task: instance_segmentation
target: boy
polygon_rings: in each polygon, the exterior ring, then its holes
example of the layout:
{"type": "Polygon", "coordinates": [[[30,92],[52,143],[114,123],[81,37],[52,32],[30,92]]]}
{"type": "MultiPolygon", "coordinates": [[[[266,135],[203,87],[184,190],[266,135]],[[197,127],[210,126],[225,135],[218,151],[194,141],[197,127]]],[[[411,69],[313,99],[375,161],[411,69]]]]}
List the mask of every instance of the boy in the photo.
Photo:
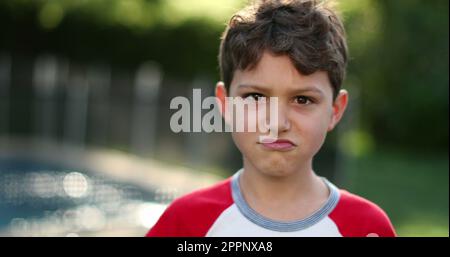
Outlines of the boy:
{"type": "Polygon", "coordinates": [[[155,226],[148,232],[147,236],[355,236],[359,237],[374,236],[395,236],[395,232],[386,214],[374,203],[340,189],[324,178],[318,177],[312,169],[313,158],[323,144],[327,133],[333,129],[342,117],[348,102],[348,92],[340,89],[344,78],[347,61],[347,50],[344,27],[338,16],[329,8],[317,1],[309,0],[285,1],[268,0],[256,3],[233,16],[222,38],[219,57],[222,79],[216,86],[216,96],[222,113],[227,122],[225,100],[227,96],[258,101],[271,97],[278,97],[278,114],[276,126],[278,137],[271,141],[260,141],[260,128],[255,132],[232,132],[232,138],[243,156],[243,168],[230,178],[208,188],[196,191],[174,201],[163,214],[155,226]]]}

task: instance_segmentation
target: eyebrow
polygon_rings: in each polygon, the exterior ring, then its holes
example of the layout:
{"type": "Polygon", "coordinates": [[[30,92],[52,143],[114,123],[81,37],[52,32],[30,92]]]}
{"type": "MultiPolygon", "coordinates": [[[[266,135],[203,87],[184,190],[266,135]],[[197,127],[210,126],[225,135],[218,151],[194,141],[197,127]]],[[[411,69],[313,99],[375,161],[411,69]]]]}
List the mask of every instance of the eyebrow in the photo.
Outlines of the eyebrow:
{"type": "MultiPolygon", "coordinates": [[[[322,97],[324,94],[321,90],[316,87],[312,86],[308,86],[308,87],[297,89],[292,90],[293,93],[296,94],[300,94],[308,92],[314,92],[320,94],[322,97]]],[[[238,89],[243,88],[247,88],[254,89],[259,91],[266,92],[270,91],[270,88],[269,88],[265,86],[250,84],[240,84],[238,87],[238,89]]]]}

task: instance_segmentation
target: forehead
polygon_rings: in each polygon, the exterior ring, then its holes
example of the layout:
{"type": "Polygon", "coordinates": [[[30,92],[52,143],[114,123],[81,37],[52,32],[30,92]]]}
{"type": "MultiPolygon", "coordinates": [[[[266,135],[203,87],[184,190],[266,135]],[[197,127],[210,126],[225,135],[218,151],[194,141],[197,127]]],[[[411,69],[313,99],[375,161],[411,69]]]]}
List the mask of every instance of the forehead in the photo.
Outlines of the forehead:
{"type": "Polygon", "coordinates": [[[266,51],[258,63],[253,69],[241,70],[236,70],[230,87],[230,92],[232,95],[234,90],[235,92],[240,85],[256,85],[261,86],[275,94],[291,90],[299,90],[313,87],[318,89],[326,95],[332,96],[332,89],[331,84],[325,71],[318,71],[309,75],[304,75],[298,72],[290,59],[287,55],[275,55],[266,51]]]}

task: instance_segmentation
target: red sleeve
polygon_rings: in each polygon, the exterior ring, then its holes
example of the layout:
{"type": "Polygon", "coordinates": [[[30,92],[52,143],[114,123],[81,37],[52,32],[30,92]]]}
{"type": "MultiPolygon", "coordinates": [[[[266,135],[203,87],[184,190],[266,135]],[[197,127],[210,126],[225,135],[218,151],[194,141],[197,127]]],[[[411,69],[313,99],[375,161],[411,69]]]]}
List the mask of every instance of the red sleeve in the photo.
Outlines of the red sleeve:
{"type": "Polygon", "coordinates": [[[164,212],[159,219],[155,225],[150,229],[146,235],[146,237],[172,237],[183,234],[179,230],[178,220],[177,219],[177,213],[181,212],[176,210],[179,210],[178,204],[175,200],[164,212]]]}
{"type": "Polygon", "coordinates": [[[348,192],[344,190],[340,190],[340,200],[335,208],[329,216],[336,224],[341,234],[345,237],[365,237],[369,236],[382,237],[395,237],[396,233],[392,224],[385,212],[377,205],[363,198],[348,192]]]}
{"type": "Polygon", "coordinates": [[[224,210],[230,206],[233,202],[231,194],[230,178],[211,187],[193,192],[175,200],[166,210],[155,224],[146,235],[148,237],[201,237],[205,236],[209,229],[224,210]]]}

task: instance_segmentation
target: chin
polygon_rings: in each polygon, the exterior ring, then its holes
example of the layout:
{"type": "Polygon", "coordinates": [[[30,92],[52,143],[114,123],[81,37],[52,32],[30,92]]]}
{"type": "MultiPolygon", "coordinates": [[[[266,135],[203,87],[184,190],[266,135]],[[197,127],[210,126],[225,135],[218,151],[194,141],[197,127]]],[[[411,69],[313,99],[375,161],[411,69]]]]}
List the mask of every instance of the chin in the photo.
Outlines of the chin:
{"type": "Polygon", "coordinates": [[[258,169],[259,170],[264,174],[268,176],[279,177],[283,177],[288,176],[293,174],[295,172],[292,170],[293,165],[289,165],[285,163],[281,164],[270,163],[266,164],[262,163],[262,165],[257,165],[258,169]]]}

